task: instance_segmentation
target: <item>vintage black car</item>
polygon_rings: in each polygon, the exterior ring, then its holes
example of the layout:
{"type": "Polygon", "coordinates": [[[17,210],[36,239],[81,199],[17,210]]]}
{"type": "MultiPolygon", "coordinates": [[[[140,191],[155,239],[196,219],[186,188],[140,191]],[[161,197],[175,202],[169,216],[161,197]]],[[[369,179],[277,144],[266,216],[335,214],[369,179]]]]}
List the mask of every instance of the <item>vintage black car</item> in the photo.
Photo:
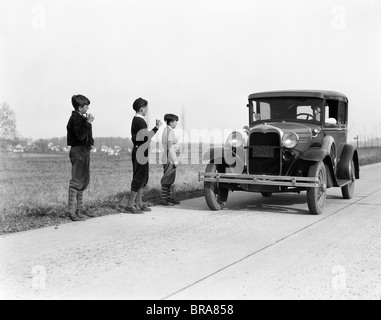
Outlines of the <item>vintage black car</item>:
{"type": "Polygon", "coordinates": [[[343,94],[331,91],[306,91],[286,91],[255,93],[249,96],[249,124],[243,132],[232,132],[225,145],[211,148],[202,158],[209,162],[204,172],[199,172],[199,180],[204,182],[205,199],[211,210],[222,210],[227,202],[229,191],[244,191],[261,193],[265,197],[271,197],[272,193],[306,191],[309,213],[316,215],[322,213],[326,202],[327,189],[333,187],[341,187],[343,198],[348,199],[353,198],[355,182],[359,177],[358,153],[354,146],[347,143],[348,125],[348,98],[343,94]]]}

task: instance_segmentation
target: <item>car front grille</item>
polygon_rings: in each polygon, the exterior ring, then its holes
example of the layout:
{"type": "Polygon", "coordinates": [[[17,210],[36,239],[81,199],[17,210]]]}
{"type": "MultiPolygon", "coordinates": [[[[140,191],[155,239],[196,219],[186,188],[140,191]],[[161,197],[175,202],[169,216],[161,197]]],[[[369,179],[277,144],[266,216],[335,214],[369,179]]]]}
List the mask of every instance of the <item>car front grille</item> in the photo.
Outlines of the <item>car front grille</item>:
{"type": "Polygon", "coordinates": [[[261,132],[252,132],[249,139],[248,158],[248,165],[249,174],[256,174],[281,175],[281,159],[280,136],[278,132],[269,132],[265,133],[261,132]]]}

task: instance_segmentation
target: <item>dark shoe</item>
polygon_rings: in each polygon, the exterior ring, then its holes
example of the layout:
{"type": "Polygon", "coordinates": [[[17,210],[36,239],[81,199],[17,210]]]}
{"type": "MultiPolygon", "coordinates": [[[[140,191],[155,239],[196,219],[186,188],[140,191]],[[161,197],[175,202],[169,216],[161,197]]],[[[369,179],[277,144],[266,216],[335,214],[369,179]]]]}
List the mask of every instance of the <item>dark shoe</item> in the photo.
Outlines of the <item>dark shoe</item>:
{"type": "Polygon", "coordinates": [[[142,214],[143,212],[143,211],[139,209],[135,206],[129,207],[131,206],[126,206],[125,209],[126,211],[131,213],[134,214],[142,214]]]}
{"type": "Polygon", "coordinates": [[[86,219],[78,215],[74,214],[70,212],[67,212],[65,213],[67,217],[71,220],[75,222],[78,221],[85,221],[86,219]]]}
{"type": "Polygon", "coordinates": [[[161,200],[159,204],[159,205],[164,206],[174,206],[174,204],[173,203],[166,200],[161,200]]]}
{"type": "Polygon", "coordinates": [[[65,213],[61,213],[57,216],[62,219],[66,219],[68,216],[68,212],[63,212],[65,213]]]}
{"type": "Polygon", "coordinates": [[[142,203],[144,204],[141,206],[137,206],[137,208],[144,212],[150,212],[152,211],[151,207],[150,209],[146,203],[142,203]]]}
{"type": "Polygon", "coordinates": [[[92,218],[96,217],[96,215],[84,209],[77,209],[76,211],[76,215],[82,215],[92,218]]]}
{"type": "Polygon", "coordinates": [[[169,198],[168,201],[169,202],[175,204],[173,205],[178,205],[181,203],[173,198],[169,198]]]}

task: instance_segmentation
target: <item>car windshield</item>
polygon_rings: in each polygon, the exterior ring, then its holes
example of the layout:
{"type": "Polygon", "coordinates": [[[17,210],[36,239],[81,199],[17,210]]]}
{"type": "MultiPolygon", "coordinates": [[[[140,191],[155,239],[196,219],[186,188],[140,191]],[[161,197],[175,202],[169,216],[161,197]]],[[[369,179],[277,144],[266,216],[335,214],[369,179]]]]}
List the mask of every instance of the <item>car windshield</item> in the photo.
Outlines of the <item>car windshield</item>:
{"type": "Polygon", "coordinates": [[[257,99],[252,101],[253,108],[252,111],[251,122],[260,121],[276,121],[280,120],[285,121],[285,120],[292,121],[298,120],[302,121],[321,122],[323,109],[323,100],[315,98],[294,98],[287,97],[283,98],[269,98],[257,99]]]}

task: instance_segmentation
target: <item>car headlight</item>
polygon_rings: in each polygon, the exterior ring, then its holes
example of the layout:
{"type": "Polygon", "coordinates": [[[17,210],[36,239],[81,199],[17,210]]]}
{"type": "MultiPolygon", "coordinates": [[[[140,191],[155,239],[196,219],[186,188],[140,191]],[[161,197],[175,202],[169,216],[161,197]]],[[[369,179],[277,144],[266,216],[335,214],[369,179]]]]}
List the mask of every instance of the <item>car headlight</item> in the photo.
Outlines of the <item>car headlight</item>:
{"type": "Polygon", "coordinates": [[[282,139],[282,143],[285,148],[291,149],[295,147],[296,147],[299,142],[299,138],[297,134],[293,132],[285,133],[282,139]]]}
{"type": "Polygon", "coordinates": [[[232,132],[226,142],[226,147],[229,148],[240,148],[244,146],[245,141],[242,135],[238,132],[232,132]]]}

